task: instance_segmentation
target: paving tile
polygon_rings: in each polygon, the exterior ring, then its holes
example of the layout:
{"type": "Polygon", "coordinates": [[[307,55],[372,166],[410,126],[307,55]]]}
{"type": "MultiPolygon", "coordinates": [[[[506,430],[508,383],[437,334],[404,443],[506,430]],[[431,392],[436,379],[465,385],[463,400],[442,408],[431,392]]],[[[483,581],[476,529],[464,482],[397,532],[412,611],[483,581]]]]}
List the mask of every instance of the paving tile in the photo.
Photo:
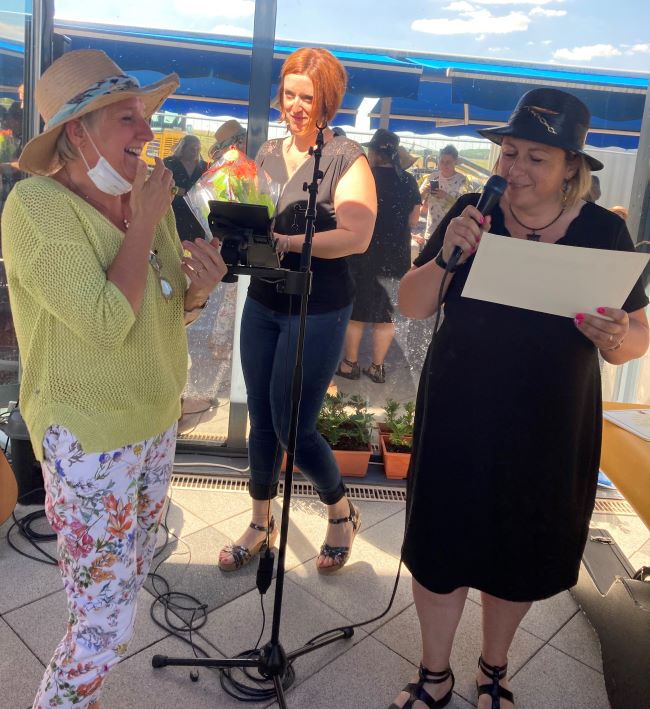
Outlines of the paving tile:
{"type": "MultiPolygon", "coordinates": [[[[44,564],[22,556],[8,545],[6,538],[0,538],[0,577],[2,581],[2,593],[0,593],[0,615],[45,596],[63,587],[58,566],[44,564]]],[[[11,534],[11,538],[18,548],[28,553],[38,557],[38,552],[14,530],[11,534]]],[[[42,545],[51,555],[56,556],[56,542],[47,542],[42,545]]]]}
{"type": "MultiPolygon", "coordinates": [[[[476,703],[475,678],[478,658],[481,650],[481,607],[468,599],[456,633],[450,664],[456,679],[455,692],[469,701],[476,703]]],[[[374,632],[372,636],[415,665],[419,665],[421,658],[421,646],[420,631],[415,607],[411,606],[398,616],[374,632]]],[[[543,641],[525,630],[519,628],[514,638],[509,657],[509,676],[514,674],[544,645],[543,641]]]]}
{"type": "Polygon", "coordinates": [[[545,640],[549,640],[554,635],[578,612],[578,606],[569,591],[564,591],[550,598],[533,603],[530,609],[522,621],[520,627],[545,640]]]}
{"type": "MultiPolygon", "coordinates": [[[[287,702],[290,707],[304,707],[308,706],[312,709],[329,709],[336,707],[343,709],[385,709],[399,693],[399,689],[411,680],[416,671],[415,667],[369,636],[363,640],[310,678],[296,687],[291,689],[287,697],[287,702]]],[[[472,706],[456,694],[448,706],[452,709],[468,709],[472,706]]]]}
{"type": "Polygon", "coordinates": [[[21,640],[4,621],[0,618],[0,705],[12,709],[27,709],[32,703],[43,674],[44,668],[21,640]]]}
{"type": "Polygon", "coordinates": [[[603,673],[603,667],[600,642],[597,633],[584,613],[579,612],[550,640],[549,644],[598,671],[603,673]]]}
{"type": "MultiPolygon", "coordinates": [[[[22,639],[44,665],[48,663],[57,645],[66,631],[67,618],[66,599],[62,590],[46,597],[3,616],[5,620],[22,639]],[[48,622],[43,624],[43,618],[47,618],[48,622]]],[[[128,650],[128,656],[144,647],[159,640],[168,634],[151,620],[149,611],[153,598],[145,589],[139,591],[134,638],[128,650]]]]}
{"type": "Polygon", "coordinates": [[[401,555],[401,550],[404,534],[404,519],[405,515],[403,507],[399,512],[365,530],[362,525],[361,536],[367,542],[399,559],[401,555]]]}
{"type": "Polygon", "coordinates": [[[191,707],[191,709],[209,709],[233,707],[242,707],[241,703],[227,696],[219,684],[219,675],[215,670],[201,669],[198,682],[192,682],[189,677],[190,667],[169,667],[154,669],[151,665],[151,659],[155,653],[172,657],[186,657],[191,654],[189,647],[179,639],[169,637],[122,661],[107,678],[101,699],[101,706],[112,709],[132,709],[136,707],[144,709],[179,709],[179,707],[191,707]]]}
{"type": "Polygon", "coordinates": [[[553,647],[546,645],[517,674],[512,683],[517,709],[538,709],[542,707],[555,707],[563,709],[610,709],[602,674],[553,647]]]}
{"type": "MultiPolygon", "coordinates": [[[[298,566],[289,572],[288,577],[314,596],[353,622],[357,622],[369,619],[384,611],[388,605],[394,585],[398,562],[393,556],[380,550],[362,538],[357,537],[353,549],[351,559],[341,571],[332,575],[322,575],[317,572],[315,564],[311,563],[298,566]]],[[[384,618],[364,627],[368,631],[386,622],[412,603],[411,582],[409,571],[402,567],[400,582],[392,608],[384,618]]]]}
{"type": "Polygon", "coordinates": [[[623,515],[594,513],[592,516],[590,526],[597,528],[606,529],[612,536],[625,555],[629,558],[641,549],[650,539],[650,531],[640,519],[635,515],[623,515]]]}
{"type": "MultiPolygon", "coordinates": [[[[208,610],[212,610],[240,596],[254,588],[257,564],[253,563],[234,573],[226,574],[217,568],[217,554],[219,549],[230,540],[213,527],[207,527],[179,541],[173,537],[165,550],[153,564],[152,570],[164,577],[173,591],[188,593],[207,605],[208,610]]],[[[144,587],[153,593],[164,591],[162,583],[149,577],[144,587]]]]}
{"type": "Polygon", "coordinates": [[[633,568],[636,570],[643,566],[650,566],[650,541],[648,541],[636,552],[629,557],[629,560],[633,568]]]}
{"type": "Polygon", "coordinates": [[[171,487],[170,492],[173,502],[190,511],[209,525],[215,524],[250,509],[250,497],[247,493],[216,490],[206,490],[186,489],[171,487]]]}
{"type": "MultiPolygon", "coordinates": [[[[32,512],[43,510],[43,505],[26,505],[16,504],[14,511],[15,516],[19,519],[32,512]]],[[[8,520],[3,523],[0,527],[0,539],[5,537],[9,528],[15,523],[11,515],[8,520]]],[[[44,525],[47,525],[47,521],[44,519],[44,525]]]]}
{"type": "Polygon", "coordinates": [[[171,534],[179,538],[187,536],[210,525],[202,518],[192,512],[187,508],[180,505],[173,495],[172,498],[168,498],[163,512],[162,519],[165,523],[171,534]]]}
{"type": "MultiPolygon", "coordinates": [[[[241,652],[255,647],[261,632],[262,618],[259,593],[256,589],[208,614],[208,624],[198,632],[224,655],[231,657],[241,652]]],[[[309,640],[322,632],[349,624],[346,619],[286,578],[283,593],[279,641],[287,653],[299,649],[309,640]]],[[[338,640],[331,644],[297,658],[294,667],[298,677],[304,679],[362,640],[367,635],[362,629],[356,629],[352,638],[338,640]]],[[[260,645],[263,646],[270,640],[275,586],[274,582],[265,596],[266,626],[260,645]]]]}

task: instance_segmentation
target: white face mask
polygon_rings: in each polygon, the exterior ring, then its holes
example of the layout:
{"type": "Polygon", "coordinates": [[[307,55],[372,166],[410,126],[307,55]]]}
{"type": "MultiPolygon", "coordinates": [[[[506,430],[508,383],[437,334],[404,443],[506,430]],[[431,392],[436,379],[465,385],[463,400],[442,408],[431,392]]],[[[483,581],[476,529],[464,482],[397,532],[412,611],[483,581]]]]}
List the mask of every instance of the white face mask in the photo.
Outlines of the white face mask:
{"type": "Polygon", "coordinates": [[[80,151],[81,156],[87,168],[87,174],[90,179],[99,190],[107,194],[114,196],[118,196],[129,192],[132,188],[132,184],[122,177],[105,158],[101,155],[87,129],[82,125],[85,132],[99,157],[97,164],[92,168],[90,168],[84,156],[80,151]]]}

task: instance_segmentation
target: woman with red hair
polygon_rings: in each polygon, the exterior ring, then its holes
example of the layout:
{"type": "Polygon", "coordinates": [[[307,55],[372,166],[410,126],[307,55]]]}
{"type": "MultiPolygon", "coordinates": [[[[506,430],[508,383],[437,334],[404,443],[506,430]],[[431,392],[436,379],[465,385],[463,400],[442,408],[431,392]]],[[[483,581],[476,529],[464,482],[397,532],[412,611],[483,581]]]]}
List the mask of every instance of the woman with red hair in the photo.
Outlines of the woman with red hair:
{"type": "MultiPolygon", "coordinates": [[[[304,349],[303,380],[296,445],[296,464],[314,486],[328,513],[328,531],[316,562],[319,573],[330,573],[341,568],[349,558],[351,545],[360,523],[359,511],[347,500],[346,490],[329,446],[316,429],[317,416],[340,356],[352,306],[353,288],[345,257],[365,251],[370,243],[376,215],[376,196],[373,178],[362,146],[325,128],[320,170],[324,173],[318,189],[312,265],[312,286],[309,299],[304,349]]],[[[219,567],[226,572],[240,568],[277,539],[278,528],[270,512],[271,500],[276,494],[280,467],[287,440],[291,406],[290,393],[299,326],[300,298],[278,293],[274,284],[252,277],[243,313],[241,329],[241,355],[250,415],[249,453],[251,472],[252,521],[237,541],[219,552],[219,567]]],[[[287,137],[267,141],[258,151],[257,164],[271,180],[282,185],[274,226],[285,268],[298,271],[304,239],[307,197],[302,184],[312,180],[314,165],[310,149],[315,145],[319,126],[327,126],[340,107],[347,83],[344,67],[330,52],[319,48],[301,48],[289,56],[282,67],[277,102],[288,131],[287,137]]]]}

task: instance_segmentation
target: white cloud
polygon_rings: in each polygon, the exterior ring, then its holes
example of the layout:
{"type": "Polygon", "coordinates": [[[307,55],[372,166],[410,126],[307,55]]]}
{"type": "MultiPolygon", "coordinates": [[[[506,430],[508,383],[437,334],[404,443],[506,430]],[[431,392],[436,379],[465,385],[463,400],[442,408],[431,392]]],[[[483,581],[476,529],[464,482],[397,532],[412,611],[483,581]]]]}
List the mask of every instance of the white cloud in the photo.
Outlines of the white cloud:
{"type": "MultiPolygon", "coordinates": [[[[480,5],[537,5],[535,6],[545,5],[555,1],[553,0],[473,0],[474,3],[480,5]]],[[[563,0],[555,0],[558,2],[563,2],[563,0]]]]}
{"type": "Polygon", "coordinates": [[[588,61],[596,57],[611,57],[620,56],[621,52],[617,48],[610,44],[597,44],[588,46],[576,47],[572,49],[564,48],[555,51],[552,56],[556,60],[583,61],[588,61]]]}
{"type": "Polygon", "coordinates": [[[530,19],[526,14],[516,11],[503,16],[493,16],[489,10],[481,9],[467,14],[466,19],[448,19],[444,18],[420,19],[413,21],[411,25],[412,30],[435,35],[452,35],[482,33],[487,34],[507,34],[518,31],[526,31],[530,23],[530,19]]]}
{"type": "Polygon", "coordinates": [[[251,17],[254,13],[255,4],[254,0],[228,0],[223,2],[207,3],[194,3],[189,0],[173,0],[174,9],[179,13],[188,16],[190,15],[213,18],[221,17],[231,19],[243,17],[251,17]]]}
{"type": "Polygon", "coordinates": [[[542,42],[541,40],[541,44],[545,45],[549,45],[552,44],[553,40],[543,40],[542,42]]]}
{"type": "Polygon", "coordinates": [[[505,53],[510,51],[509,47],[502,46],[504,47],[489,47],[487,51],[493,53],[505,53]]]}
{"type": "Polygon", "coordinates": [[[631,46],[626,53],[629,54],[636,54],[634,53],[646,54],[650,53],[650,43],[645,43],[641,44],[636,44],[631,46]]]}
{"type": "Polygon", "coordinates": [[[566,15],[568,13],[564,10],[544,9],[539,7],[535,7],[529,13],[531,17],[561,17],[566,15]]]}
{"type": "Polygon", "coordinates": [[[229,35],[247,37],[251,37],[253,33],[251,28],[245,28],[238,26],[226,24],[219,24],[212,27],[209,31],[211,33],[225,35],[229,35]]]}
{"type": "Polygon", "coordinates": [[[486,39],[486,35],[484,34],[480,34],[475,37],[475,41],[483,41],[486,39]]]}
{"type": "Polygon", "coordinates": [[[442,8],[444,10],[465,14],[472,13],[477,11],[476,7],[470,3],[463,0],[459,0],[461,1],[454,2],[442,8]]]}

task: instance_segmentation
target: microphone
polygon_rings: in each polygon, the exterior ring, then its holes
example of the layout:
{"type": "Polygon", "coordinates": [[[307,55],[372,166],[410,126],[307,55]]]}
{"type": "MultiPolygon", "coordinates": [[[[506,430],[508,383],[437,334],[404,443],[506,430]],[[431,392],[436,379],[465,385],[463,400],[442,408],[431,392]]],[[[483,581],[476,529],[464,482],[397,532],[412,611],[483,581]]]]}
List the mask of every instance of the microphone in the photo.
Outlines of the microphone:
{"type": "MultiPolygon", "coordinates": [[[[488,215],[493,209],[503,194],[507,186],[507,179],[497,175],[492,175],[487,181],[485,185],[476,207],[483,216],[488,215]]],[[[456,268],[458,261],[464,252],[459,246],[455,246],[447,266],[447,271],[452,271],[456,268]]]]}

